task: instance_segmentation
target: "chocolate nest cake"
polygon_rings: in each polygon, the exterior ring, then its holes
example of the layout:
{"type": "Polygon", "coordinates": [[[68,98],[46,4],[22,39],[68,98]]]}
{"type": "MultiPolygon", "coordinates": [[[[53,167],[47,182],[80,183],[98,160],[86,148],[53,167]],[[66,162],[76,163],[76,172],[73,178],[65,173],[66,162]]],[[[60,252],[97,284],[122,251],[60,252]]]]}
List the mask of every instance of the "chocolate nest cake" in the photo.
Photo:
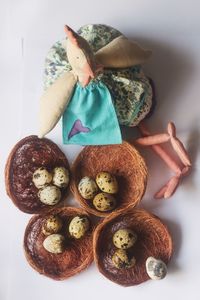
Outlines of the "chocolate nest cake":
{"type": "Polygon", "coordinates": [[[147,169],[143,159],[137,150],[133,146],[126,142],[119,145],[97,146],[88,146],[83,149],[74,162],[72,166],[72,171],[73,177],[71,183],[71,189],[75,198],[85,210],[94,215],[102,217],[108,216],[111,212],[102,212],[95,209],[91,201],[84,199],[78,191],[78,185],[81,179],[85,176],[87,176],[95,178],[98,173],[104,171],[108,172],[115,176],[118,182],[119,190],[116,196],[117,204],[115,211],[120,210],[125,210],[135,206],[139,203],[143,196],[146,188],[147,176],[147,169]]]}
{"type": "Polygon", "coordinates": [[[149,279],[145,266],[145,263],[148,257],[154,257],[162,260],[166,264],[168,263],[172,254],[172,242],[171,237],[166,227],[159,218],[142,209],[134,209],[121,213],[114,213],[108,217],[100,224],[97,227],[94,234],[94,258],[100,272],[111,281],[124,286],[130,286],[139,284],[149,279]],[[117,269],[113,263],[112,257],[116,249],[112,239],[115,232],[124,228],[128,228],[134,231],[137,236],[137,240],[132,248],[128,249],[129,251],[128,256],[134,256],[136,262],[134,267],[117,269]]]}
{"type": "MultiPolygon", "coordinates": [[[[69,170],[69,164],[67,159],[64,154],[55,143],[46,138],[40,139],[36,136],[28,136],[17,143],[12,150],[7,160],[5,171],[5,182],[7,194],[18,208],[24,212],[33,214],[34,213],[43,213],[52,209],[52,205],[48,205],[40,201],[38,194],[38,189],[33,182],[33,173],[39,168],[45,168],[50,172],[57,167],[63,167],[69,170]]],[[[54,205],[54,207],[59,205],[66,197],[68,189],[67,187],[60,189],[60,200],[58,204],[54,205]]]]}
{"type": "Polygon", "coordinates": [[[77,216],[86,217],[89,219],[89,215],[83,210],[79,208],[69,207],[58,208],[51,211],[51,214],[39,215],[33,216],[26,227],[24,238],[24,247],[25,255],[29,264],[38,272],[41,274],[56,280],[64,280],[82,271],[92,263],[93,259],[93,249],[92,244],[93,228],[90,221],[90,228],[82,238],[78,239],[69,237],[68,231],[67,229],[69,224],[73,217],[77,216]],[[65,249],[62,253],[56,254],[50,253],[42,246],[45,239],[42,229],[45,220],[52,214],[60,218],[63,224],[62,228],[59,233],[66,237],[65,245],[65,249]]]}

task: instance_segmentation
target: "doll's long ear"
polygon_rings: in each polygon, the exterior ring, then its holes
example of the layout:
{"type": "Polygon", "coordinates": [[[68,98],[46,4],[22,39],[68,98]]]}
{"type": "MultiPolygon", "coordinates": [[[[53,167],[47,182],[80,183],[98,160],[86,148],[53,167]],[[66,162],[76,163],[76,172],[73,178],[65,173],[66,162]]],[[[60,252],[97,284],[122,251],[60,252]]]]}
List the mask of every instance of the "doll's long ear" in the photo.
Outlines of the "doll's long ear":
{"type": "Polygon", "coordinates": [[[66,24],[64,27],[64,30],[67,36],[72,43],[78,47],[79,47],[79,42],[78,44],[79,39],[79,35],[68,26],[66,24]]]}
{"type": "Polygon", "coordinates": [[[125,68],[141,64],[147,61],[151,55],[153,53],[149,50],[146,50],[142,48],[136,43],[132,42],[125,37],[123,36],[119,36],[112,41],[108,44],[96,52],[95,56],[96,60],[106,68],[125,68]]]}
{"type": "Polygon", "coordinates": [[[49,132],[53,129],[59,120],[68,104],[77,81],[75,77],[72,72],[64,72],[44,93],[41,98],[40,102],[39,117],[39,132],[38,137],[41,138],[45,136],[49,132]]]}

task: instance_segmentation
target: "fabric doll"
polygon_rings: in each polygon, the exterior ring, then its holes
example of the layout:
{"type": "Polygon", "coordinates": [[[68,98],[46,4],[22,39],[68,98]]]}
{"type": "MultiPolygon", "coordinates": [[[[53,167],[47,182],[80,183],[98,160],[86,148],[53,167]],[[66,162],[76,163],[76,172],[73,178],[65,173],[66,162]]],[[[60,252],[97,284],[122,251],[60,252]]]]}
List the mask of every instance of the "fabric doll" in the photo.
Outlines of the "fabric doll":
{"type": "Polygon", "coordinates": [[[87,25],[80,28],[76,34],[69,26],[65,26],[65,31],[68,38],[58,42],[51,48],[47,56],[45,64],[45,74],[44,79],[45,91],[41,100],[39,137],[46,135],[56,124],[63,114],[63,140],[64,144],[96,145],[111,144],[118,144],[122,142],[120,129],[119,125],[135,126],[150,113],[152,105],[152,88],[149,80],[144,74],[140,65],[146,61],[151,55],[151,51],[143,49],[135,43],[131,42],[117,30],[105,25],[87,25]]]}
{"type": "Polygon", "coordinates": [[[168,198],[174,193],[182,177],[188,173],[191,167],[191,161],[183,145],[177,137],[175,125],[170,121],[166,133],[151,135],[148,130],[141,121],[152,113],[153,103],[153,92],[151,82],[142,72],[141,64],[147,61],[151,54],[151,51],[143,49],[135,43],[131,42],[117,30],[105,25],[87,25],[80,28],[76,34],[69,26],[64,26],[68,38],[58,42],[51,49],[46,57],[44,83],[45,91],[41,99],[39,137],[43,137],[52,130],[63,114],[63,143],[68,144],[93,145],[116,144],[122,143],[120,124],[133,127],[138,126],[143,137],[137,139],[135,143],[145,146],[152,146],[155,152],[159,155],[175,174],[156,194],[155,198],[168,198]],[[180,165],[175,161],[160,144],[170,141],[180,160],[180,165]]]}

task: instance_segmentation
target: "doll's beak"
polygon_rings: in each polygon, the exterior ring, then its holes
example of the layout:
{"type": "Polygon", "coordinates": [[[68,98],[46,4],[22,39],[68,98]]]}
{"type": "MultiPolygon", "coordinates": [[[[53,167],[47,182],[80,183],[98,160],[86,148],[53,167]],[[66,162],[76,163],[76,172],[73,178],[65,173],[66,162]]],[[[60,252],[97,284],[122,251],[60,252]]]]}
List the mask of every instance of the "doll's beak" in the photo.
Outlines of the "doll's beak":
{"type": "Polygon", "coordinates": [[[83,66],[83,71],[86,76],[93,78],[95,77],[95,73],[92,69],[92,68],[88,62],[87,61],[84,67],[83,66]]]}

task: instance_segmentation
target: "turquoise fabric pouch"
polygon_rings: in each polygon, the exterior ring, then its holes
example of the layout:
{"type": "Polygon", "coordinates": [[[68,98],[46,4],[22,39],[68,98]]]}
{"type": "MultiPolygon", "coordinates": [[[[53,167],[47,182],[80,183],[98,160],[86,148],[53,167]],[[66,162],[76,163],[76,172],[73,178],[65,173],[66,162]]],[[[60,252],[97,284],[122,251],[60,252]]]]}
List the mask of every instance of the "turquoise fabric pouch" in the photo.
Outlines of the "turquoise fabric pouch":
{"type": "Polygon", "coordinates": [[[63,143],[66,144],[93,145],[120,144],[122,143],[121,133],[118,121],[109,90],[102,82],[98,81],[92,81],[89,85],[83,88],[78,82],[75,88],[69,104],[66,109],[63,115],[63,143]]]}

